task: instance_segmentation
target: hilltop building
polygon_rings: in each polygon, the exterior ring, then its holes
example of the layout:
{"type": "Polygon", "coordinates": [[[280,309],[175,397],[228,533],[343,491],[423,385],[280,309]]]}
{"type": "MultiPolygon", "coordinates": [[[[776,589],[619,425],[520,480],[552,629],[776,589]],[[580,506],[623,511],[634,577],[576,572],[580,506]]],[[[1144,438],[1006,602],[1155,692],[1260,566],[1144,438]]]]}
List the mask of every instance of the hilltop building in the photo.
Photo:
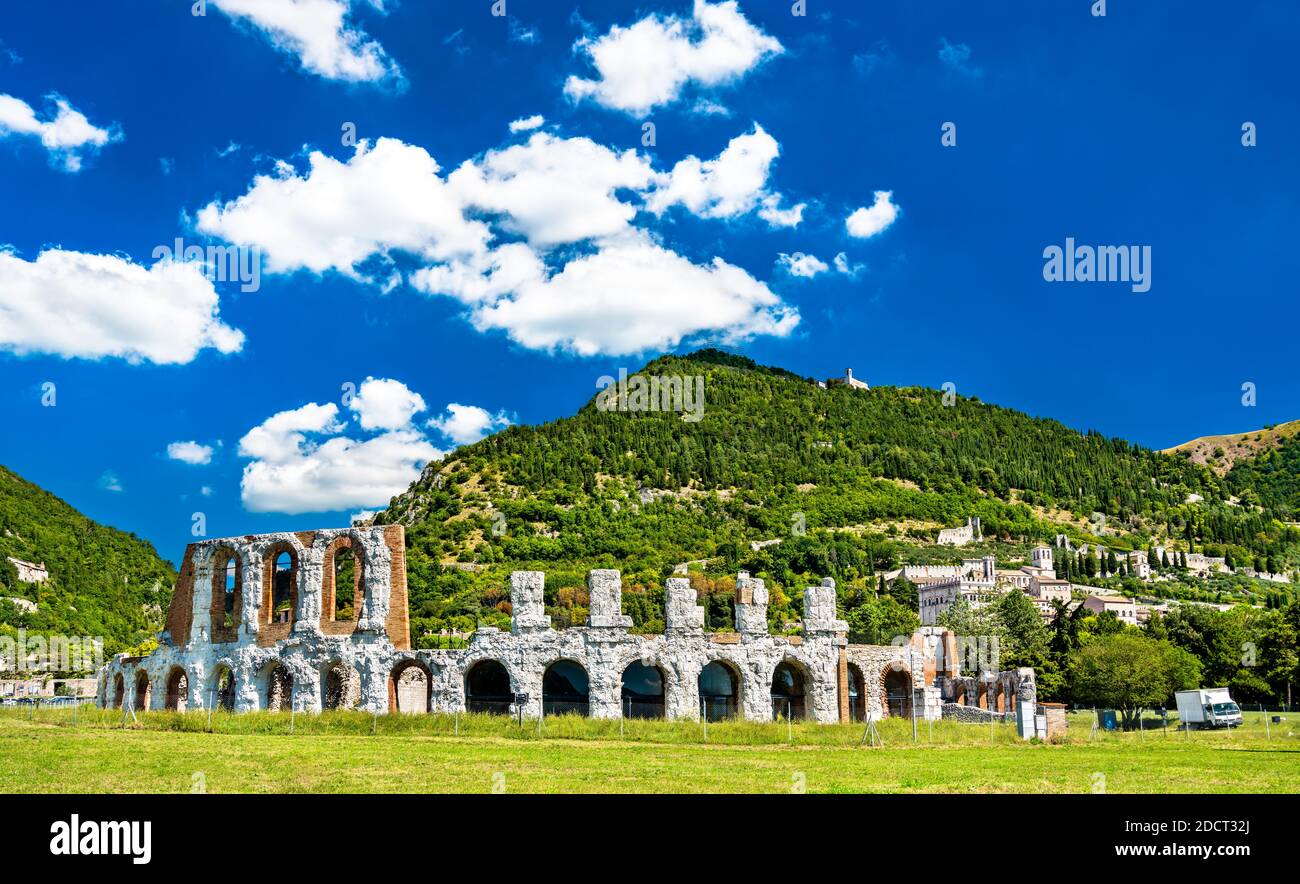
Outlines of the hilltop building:
{"type": "Polygon", "coordinates": [[[10,556],[6,559],[15,566],[19,581],[27,583],[46,583],[49,578],[49,573],[44,563],[37,564],[18,559],[10,556]]]}

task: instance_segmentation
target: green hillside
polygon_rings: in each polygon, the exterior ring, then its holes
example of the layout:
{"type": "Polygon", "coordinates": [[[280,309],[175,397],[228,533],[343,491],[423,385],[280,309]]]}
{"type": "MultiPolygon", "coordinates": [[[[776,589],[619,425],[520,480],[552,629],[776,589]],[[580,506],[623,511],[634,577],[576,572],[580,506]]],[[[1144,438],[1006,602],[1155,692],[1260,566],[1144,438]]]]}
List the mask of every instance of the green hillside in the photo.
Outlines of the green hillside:
{"type": "Polygon", "coordinates": [[[131,534],[100,525],[52,495],[0,465],[0,635],[14,636],[22,628],[30,635],[103,636],[105,657],[144,642],[161,628],[176,577],[175,569],[157,555],[152,545],[131,534]],[[47,566],[51,578],[45,583],[21,583],[10,557],[47,566]],[[36,603],[35,613],[8,600],[16,598],[36,603]]]}
{"type": "MultiPolygon", "coordinates": [[[[993,552],[1001,562],[1023,557],[1030,546],[1062,533],[1118,551],[1162,545],[1245,561],[1272,556],[1279,569],[1295,567],[1300,532],[1275,519],[1277,513],[1228,503],[1238,489],[1203,465],[967,398],[922,388],[826,389],[796,375],[715,350],[657,359],[640,371],[643,376],[704,376],[706,394],[702,420],[689,421],[681,413],[602,411],[595,398],[574,416],[535,427],[514,427],[436,462],[376,520],[407,524],[414,639],[434,631],[507,621],[506,574],[517,567],[547,571],[547,601],[558,626],[586,617],[583,577],[590,567],[620,567],[625,572],[628,611],[640,628],[656,629],[664,580],[678,564],[691,563],[691,575],[706,601],[711,627],[729,622],[730,575],[742,568],[770,580],[774,626],[796,617],[805,578],[831,576],[839,581],[846,608],[875,587],[879,573],[903,562],[993,552]],[[969,515],[981,518],[987,543],[962,550],[930,547],[940,528],[962,524],[969,515]],[[780,540],[755,552],[752,542],[780,540]]],[[[1229,585],[1205,591],[1208,599],[1248,589],[1229,585]]]]}

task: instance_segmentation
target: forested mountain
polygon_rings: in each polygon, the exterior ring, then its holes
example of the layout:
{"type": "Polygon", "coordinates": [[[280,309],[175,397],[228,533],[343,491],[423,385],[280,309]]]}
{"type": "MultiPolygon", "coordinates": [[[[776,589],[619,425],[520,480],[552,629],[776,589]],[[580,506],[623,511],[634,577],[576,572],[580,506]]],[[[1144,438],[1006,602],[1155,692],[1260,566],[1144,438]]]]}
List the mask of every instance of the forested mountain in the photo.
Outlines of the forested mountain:
{"type": "Polygon", "coordinates": [[[0,465],[0,635],[15,636],[20,628],[30,635],[50,635],[103,637],[105,657],[144,642],[160,629],[176,577],[175,569],[158,555],[152,545],[133,535],[98,524],[56,497],[0,465]],[[21,582],[11,557],[47,567],[50,579],[40,583],[21,582]],[[36,604],[34,613],[28,605],[14,599],[36,604]]]}
{"type": "MultiPolygon", "coordinates": [[[[710,607],[710,621],[725,625],[729,574],[742,567],[770,580],[774,625],[796,617],[804,578],[835,576],[844,596],[871,591],[879,573],[912,558],[944,528],[980,516],[987,545],[1002,561],[1065,532],[1078,542],[1101,542],[1113,550],[1146,549],[1155,543],[1247,561],[1272,555],[1280,567],[1293,567],[1300,531],[1280,523],[1281,489],[1260,507],[1235,505],[1238,485],[1182,455],[1166,454],[985,403],[924,388],[827,389],[808,379],[710,349],[687,356],[662,356],[641,369],[641,377],[703,377],[705,395],[702,416],[665,410],[603,410],[604,392],[570,417],[535,427],[512,427],[427,467],[420,479],[376,520],[407,524],[414,635],[506,619],[506,573],[524,567],[547,571],[547,601],[559,622],[586,617],[582,578],[590,567],[622,567],[630,594],[629,611],[640,626],[655,628],[662,583],[678,564],[695,562],[690,571],[710,607]]],[[[964,551],[924,549],[925,560],[980,552],[979,546],[964,551]]]]}

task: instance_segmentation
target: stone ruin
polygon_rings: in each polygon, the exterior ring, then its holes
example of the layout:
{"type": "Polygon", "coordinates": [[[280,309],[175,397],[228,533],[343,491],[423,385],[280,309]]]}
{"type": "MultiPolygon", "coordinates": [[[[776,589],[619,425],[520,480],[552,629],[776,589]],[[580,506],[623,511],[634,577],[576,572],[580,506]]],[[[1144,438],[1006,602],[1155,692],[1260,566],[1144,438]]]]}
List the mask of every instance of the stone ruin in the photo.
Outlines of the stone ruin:
{"type": "Polygon", "coordinates": [[[585,626],[554,630],[545,611],[543,572],[515,572],[510,577],[511,630],[480,627],[462,650],[412,649],[409,634],[403,527],[381,526],[208,540],[188,546],[158,649],[146,658],[118,655],[98,673],[99,703],[106,708],[169,710],[223,708],[234,712],[354,708],[376,713],[491,712],[532,718],[568,712],[606,719],[625,717],[687,719],[740,717],[757,722],[790,717],[828,723],[897,716],[938,719],[955,706],[1003,710],[1036,707],[1032,669],[992,674],[993,693],[960,675],[956,638],[950,631],[929,626],[887,647],[848,644],[846,622],[838,618],[834,580],[804,590],[803,635],[771,635],[767,625],[768,592],[763,581],[741,571],[736,582],[734,632],[705,632],[703,610],[687,578],[667,579],[663,634],[635,635],[621,605],[622,580],[618,570],[593,570],[588,574],[589,616],[585,626]]]}

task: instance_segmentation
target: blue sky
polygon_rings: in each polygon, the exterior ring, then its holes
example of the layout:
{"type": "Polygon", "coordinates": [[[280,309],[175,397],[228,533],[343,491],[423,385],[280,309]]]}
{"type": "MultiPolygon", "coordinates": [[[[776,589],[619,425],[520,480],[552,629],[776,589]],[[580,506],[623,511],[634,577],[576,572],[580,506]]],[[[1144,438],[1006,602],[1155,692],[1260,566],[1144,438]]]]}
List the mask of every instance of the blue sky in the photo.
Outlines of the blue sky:
{"type": "Polygon", "coordinates": [[[761,361],[824,378],[850,367],[874,384],[956,385],[958,392],[1157,447],[1300,417],[1296,378],[1297,121],[1291,41],[1300,13],[1294,3],[1260,0],[1202,14],[1176,2],[1109,2],[1105,18],[1091,15],[1091,1],[893,4],[808,0],[802,17],[784,0],[725,3],[508,0],[502,17],[491,2],[209,0],[201,17],[185,2],[126,3],[5,3],[0,27],[0,401],[6,417],[0,461],[97,519],[141,534],[177,561],[200,511],[209,536],[338,525],[404,487],[423,460],[510,422],[534,424],[570,414],[596,392],[596,379],[666,351],[717,343],[761,361]],[[1045,282],[1043,250],[1072,236],[1080,244],[1150,246],[1151,290],[1120,283],[1045,282]],[[262,260],[257,291],[154,256],[179,237],[187,245],[238,247],[262,260]],[[943,123],[956,123],[956,147],[941,144],[943,123]],[[1258,405],[1242,406],[1244,383],[1255,384],[1258,405]],[[1244,122],[1254,123],[1257,146],[1242,146],[1244,122]]]}

